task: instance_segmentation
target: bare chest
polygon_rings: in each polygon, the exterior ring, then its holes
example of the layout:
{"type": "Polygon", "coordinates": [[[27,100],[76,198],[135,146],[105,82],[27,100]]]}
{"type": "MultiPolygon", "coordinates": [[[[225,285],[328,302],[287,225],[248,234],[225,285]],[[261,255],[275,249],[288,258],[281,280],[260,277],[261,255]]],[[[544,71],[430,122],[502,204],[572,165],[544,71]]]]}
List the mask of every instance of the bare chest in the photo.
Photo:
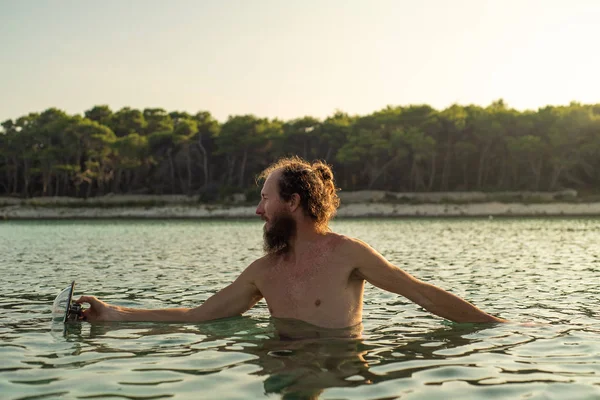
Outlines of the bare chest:
{"type": "Polygon", "coordinates": [[[315,254],[293,264],[282,261],[273,266],[262,276],[259,289],[267,302],[271,314],[276,317],[301,319],[307,321],[319,322],[323,326],[323,319],[329,318],[337,313],[347,314],[349,308],[356,309],[356,304],[362,300],[362,283],[351,279],[351,267],[344,264],[343,260],[337,260],[333,257],[321,257],[315,254]]]}

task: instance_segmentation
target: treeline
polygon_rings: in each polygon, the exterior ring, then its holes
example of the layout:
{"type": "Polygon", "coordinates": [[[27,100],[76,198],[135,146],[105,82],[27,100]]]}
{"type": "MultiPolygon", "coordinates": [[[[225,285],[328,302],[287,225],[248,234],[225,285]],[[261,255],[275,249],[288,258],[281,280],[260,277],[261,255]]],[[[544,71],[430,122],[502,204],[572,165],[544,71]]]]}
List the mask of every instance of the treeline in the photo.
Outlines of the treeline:
{"type": "Polygon", "coordinates": [[[600,104],[590,105],[549,106],[535,111],[520,112],[508,107],[501,99],[487,107],[454,105],[440,112],[427,105],[386,108],[363,117],[337,112],[323,121],[309,116],[288,121],[274,120],[248,115],[231,116],[221,124],[207,112],[190,113],[152,108],[141,110],[126,107],[114,112],[107,106],[95,106],[81,115],[71,115],[54,108],[3,122],[0,134],[0,195],[22,196],[63,196],[86,197],[108,194],[200,194],[205,201],[217,200],[234,192],[256,193],[255,175],[280,156],[297,155],[310,160],[321,159],[333,165],[339,186],[346,190],[376,189],[418,192],[442,191],[557,190],[567,187],[587,192],[600,189],[600,104]]]}

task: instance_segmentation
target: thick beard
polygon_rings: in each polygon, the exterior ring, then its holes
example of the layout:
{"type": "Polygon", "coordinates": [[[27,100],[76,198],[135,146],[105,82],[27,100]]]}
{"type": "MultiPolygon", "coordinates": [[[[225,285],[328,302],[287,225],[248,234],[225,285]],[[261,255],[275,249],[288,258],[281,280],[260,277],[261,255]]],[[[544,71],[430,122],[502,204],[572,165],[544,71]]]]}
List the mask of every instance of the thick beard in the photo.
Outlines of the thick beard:
{"type": "Polygon", "coordinates": [[[263,250],[268,254],[284,254],[288,252],[290,247],[290,241],[296,232],[296,221],[288,214],[282,214],[274,216],[271,226],[268,230],[266,225],[264,226],[263,241],[263,250]]]}

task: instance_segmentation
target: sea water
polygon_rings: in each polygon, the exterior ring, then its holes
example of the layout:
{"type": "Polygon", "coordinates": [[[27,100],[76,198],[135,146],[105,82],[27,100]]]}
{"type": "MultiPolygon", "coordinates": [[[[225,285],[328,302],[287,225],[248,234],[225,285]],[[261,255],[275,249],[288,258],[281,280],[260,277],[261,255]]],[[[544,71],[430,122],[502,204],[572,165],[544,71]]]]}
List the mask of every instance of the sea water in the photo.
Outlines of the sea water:
{"type": "Polygon", "coordinates": [[[439,286],[471,301],[483,310],[510,320],[507,324],[455,324],[432,315],[402,297],[368,285],[365,290],[362,338],[315,337],[302,340],[281,340],[278,335],[278,322],[271,319],[263,300],[242,317],[195,324],[137,323],[73,323],[63,335],[62,325],[52,324],[51,309],[53,298],[73,280],[77,282],[74,295],[91,294],[116,305],[148,308],[196,306],[234,279],[249,263],[262,255],[262,224],[258,221],[44,221],[0,222],[0,399],[105,398],[146,399],[174,398],[207,399],[303,398],[342,399],[599,399],[600,391],[600,219],[366,219],[333,221],[333,230],[366,241],[396,265],[420,279],[439,286]]]}

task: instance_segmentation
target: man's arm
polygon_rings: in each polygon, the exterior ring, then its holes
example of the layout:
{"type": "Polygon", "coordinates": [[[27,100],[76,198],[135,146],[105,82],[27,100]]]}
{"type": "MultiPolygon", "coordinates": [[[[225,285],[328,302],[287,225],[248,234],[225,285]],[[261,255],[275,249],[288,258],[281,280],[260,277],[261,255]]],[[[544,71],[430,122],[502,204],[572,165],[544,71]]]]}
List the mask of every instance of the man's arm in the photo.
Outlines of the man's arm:
{"type": "Polygon", "coordinates": [[[122,307],[107,304],[92,296],[83,296],[76,301],[80,303],[89,303],[90,307],[83,314],[84,319],[90,321],[117,321],[172,322],[199,322],[235,316],[240,315],[255,305],[263,297],[254,283],[254,271],[258,266],[257,260],[247,268],[235,281],[212,296],[201,305],[195,308],[145,309],[141,309],[122,307]]]}
{"type": "Polygon", "coordinates": [[[359,241],[353,243],[355,256],[359,266],[357,272],[370,283],[380,288],[403,296],[426,309],[430,312],[439,316],[455,322],[505,322],[505,320],[498,318],[484,312],[473,305],[457,296],[431,284],[423,282],[390,263],[382,255],[366,244],[359,241]]]}

